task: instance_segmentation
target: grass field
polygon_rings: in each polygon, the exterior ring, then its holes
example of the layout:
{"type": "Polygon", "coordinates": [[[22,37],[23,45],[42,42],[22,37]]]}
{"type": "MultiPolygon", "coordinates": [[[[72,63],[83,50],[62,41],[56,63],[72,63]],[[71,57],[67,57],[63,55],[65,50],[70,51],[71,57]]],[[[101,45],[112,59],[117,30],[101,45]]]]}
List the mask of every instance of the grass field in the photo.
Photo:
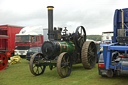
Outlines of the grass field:
{"type": "Polygon", "coordinates": [[[48,67],[47,68],[44,73],[44,74],[39,76],[35,76],[30,73],[29,66],[28,67],[29,62],[27,60],[23,59],[20,61],[22,62],[17,64],[11,65],[9,67],[2,71],[0,71],[0,85],[128,85],[128,75],[118,76],[111,78],[104,78],[99,75],[98,74],[97,65],[94,69],[90,70],[87,70],[83,68],[82,64],[73,65],[73,69],[71,75],[69,77],[65,78],[60,78],[57,73],[57,69],[56,68],[51,71],[50,71],[48,67]]]}

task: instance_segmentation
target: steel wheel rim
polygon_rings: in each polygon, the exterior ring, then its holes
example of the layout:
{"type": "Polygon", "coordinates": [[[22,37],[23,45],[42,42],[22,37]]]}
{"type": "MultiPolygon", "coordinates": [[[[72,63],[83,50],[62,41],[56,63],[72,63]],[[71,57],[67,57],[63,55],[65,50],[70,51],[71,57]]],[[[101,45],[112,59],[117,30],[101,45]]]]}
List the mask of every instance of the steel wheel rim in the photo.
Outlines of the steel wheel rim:
{"type": "Polygon", "coordinates": [[[0,53],[0,60],[2,60],[2,63],[0,65],[0,71],[5,69],[6,68],[8,63],[8,59],[6,55],[4,53],[0,53]]]}
{"type": "Polygon", "coordinates": [[[88,63],[90,66],[90,68],[94,67],[95,63],[96,63],[96,56],[95,58],[96,54],[94,53],[96,48],[93,44],[91,44],[89,45],[88,54],[88,63]]]}
{"type": "Polygon", "coordinates": [[[61,70],[63,75],[67,75],[68,72],[70,67],[69,61],[69,57],[66,58],[64,54],[64,57],[62,59],[61,64],[62,62],[61,66],[61,70]],[[63,73],[63,71],[64,71],[64,72],[63,73]]]}
{"type": "Polygon", "coordinates": [[[71,59],[69,55],[65,52],[63,53],[61,53],[58,58],[57,63],[57,69],[59,76],[63,78],[69,76],[71,72],[72,64],[71,63],[71,59]]]}
{"type": "Polygon", "coordinates": [[[97,53],[96,46],[94,42],[90,41],[86,41],[83,45],[81,53],[82,63],[84,68],[90,69],[94,67],[96,63],[97,53]]]}
{"type": "Polygon", "coordinates": [[[40,65],[39,60],[42,58],[42,54],[38,53],[37,53],[33,55],[30,60],[30,65],[29,63],[30,70],[32,74],[38,76],[36,75],[40,75],[43,74],[46,66],[44,66],[40,65]],[[35,59],[36,55],[37,56],[40,55],[41,57],[38,57],[38,60],[35,59]]]}

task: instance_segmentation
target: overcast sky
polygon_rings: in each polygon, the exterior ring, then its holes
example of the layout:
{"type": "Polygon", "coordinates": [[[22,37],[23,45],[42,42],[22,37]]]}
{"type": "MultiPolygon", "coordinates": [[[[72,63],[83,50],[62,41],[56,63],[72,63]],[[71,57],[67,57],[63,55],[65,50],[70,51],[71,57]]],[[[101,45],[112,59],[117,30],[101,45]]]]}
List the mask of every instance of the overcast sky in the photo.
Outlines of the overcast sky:
{"type": "Polygon", "coordinates": [[[85,27],[87,32],[87,34],[100,34],[103,32],[108,31],[112,31],[113,29],[113,17],[115,9],[117,9],[128,8],[128,0],[0,0],[0,25],[7,24],[11,25],[24,26],[36,26],[41,25],[45,28],[47,28],[48,21],[47,20],[47,9],[46,7],[50,5],[54,6],[54,27],[67,27],[70,32],[71,32],[75,31],[76,27],[81,25],[85,27]]]}

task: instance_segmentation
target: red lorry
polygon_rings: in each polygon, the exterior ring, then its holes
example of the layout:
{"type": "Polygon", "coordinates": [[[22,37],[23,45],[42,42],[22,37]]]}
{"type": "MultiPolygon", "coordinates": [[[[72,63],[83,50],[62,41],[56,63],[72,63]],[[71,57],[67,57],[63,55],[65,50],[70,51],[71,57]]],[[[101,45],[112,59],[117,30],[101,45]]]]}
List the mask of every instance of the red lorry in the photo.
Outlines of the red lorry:
{"type": "MultiPolygon", "coordinates": [[[[18,34],[23,27],[16,26],[10,25],[0,25],[0,36],[4,36],[9,38],[4,39],[0,39],[0,51],[6,50],[5,49],[5,47],[7,51],[8,49],[8,55],[9,53],[13,55],[14,54],[15,44],[15,35],[18,34]]],[[[10,54],[9,58],[11,56],[10,54]]]]}
{"type": "Polygon", "coordinates": [[[16,34],[15,37],[15,53],[13,54],[18,55],[24,58],[25,56],[26,58],[26,55],[29,49],[33,47],[41,47],[42,44],[44,40],[44,36],[42,35],[43,33],[43,27],[41,26],[26,26],[28,27],[24,27],[19,33],[20,34],[16,34]]]}
{"type": "Polygon", "coordinates": [[[25,57],[29,48],[34,47],[41,47],[41,46],[43,42],[43,35],[37,35],[25,34],[21,35],[23,34],[16,34],[15,39],[15,55],[20,55],[21,57],[25,57]]]}

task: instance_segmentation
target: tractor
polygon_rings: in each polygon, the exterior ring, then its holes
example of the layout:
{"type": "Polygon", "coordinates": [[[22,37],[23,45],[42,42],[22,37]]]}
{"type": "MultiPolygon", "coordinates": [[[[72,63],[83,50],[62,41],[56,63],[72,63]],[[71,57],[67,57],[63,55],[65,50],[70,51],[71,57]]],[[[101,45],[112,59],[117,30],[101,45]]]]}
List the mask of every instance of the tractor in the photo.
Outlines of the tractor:
{"type": "Polygon", "coordinates": [[[103,51],[100,56],[99,58],[98,65],[99,75],[103,76],[104,77],[112,77],[116,75],[127,74],[128,74],[128,51],[127,53],[128,49],[128,8],[124,8],[126,9],[117,9],[115,10],[114,19],[114,27],[113,32],[112,43],[107,45],[107,44],[103,46],[103,51]]]}
{"type": "Polygon", "coordinates": [[[29,65],[30,70],[32,74],[36,76],[39,75],[43,74],[46,68],[46,66],[49,66],[50,70],[51,70],[56,67],[57,67],[57,71],[60,77],[63,78],[68,77],[70,74],[72,69],[72,65],[75,64],[82,63],[84,68],[89,69],[93,69],[91,68],[95,67],[96,61],[97,51],[95,43],[91,41],[86,41],[86,31],[84,27],[82,26],[78,26],[75,31],[75,33],[70,33],[66,32],[68,31],[66,27],[65,26],[64,30],[60,27],[54,27],[53,29],[53,6],[48,6],[48,38],[49,40],[44,42],[41,47],[41,53],[36,53],[31,57],[29,65]]]}

